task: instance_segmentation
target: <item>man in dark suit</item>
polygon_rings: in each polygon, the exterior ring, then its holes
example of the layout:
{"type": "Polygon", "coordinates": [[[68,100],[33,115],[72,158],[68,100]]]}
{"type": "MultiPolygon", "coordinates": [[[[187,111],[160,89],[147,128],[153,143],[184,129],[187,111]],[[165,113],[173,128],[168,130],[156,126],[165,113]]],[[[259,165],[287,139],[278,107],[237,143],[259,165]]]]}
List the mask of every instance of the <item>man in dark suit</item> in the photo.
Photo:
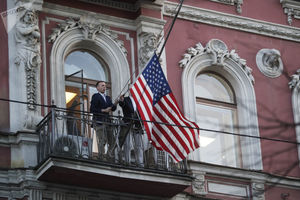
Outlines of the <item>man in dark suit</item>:
{"type": "Polygon", "coordinates": [[[138,114],[134,100],[130,96],[126,97],[125,98],[123,94],[119,99],[119,104],[122,108],[123,114],[123,121],[125,125],[121,126],[121,128],[118,139],[119,139],[119,144],[122,149],[123,144],[124,146],[125,158],[125,162],[130,165],[131,157],[131,137],[133,137],[133,141],[135,154],[135,158],[136,162],[139,167],[143,167],[144,166],[143,155],[143,141],[142,137],[143,131],[141,124],[140,120],[139,122],[138,114]]]}
{"type": "Polygon", "coordinates": [[[106,87],[106,83],[103,81],[98,81],[96,84],[96,88],[98,92],[93,95],[91,101],[90,112],[93,113],[93,118],[94,122],[93,126],[96,131],[98,146],[99,157],[100,159],[104,159],[105,149],[105,145],[108,144],[108,155],[113,158],[113,146],[114,142],[113,131],[112,126],[108,124],[111,122],[110,119],[109,115],[111,111],[115,111],[116,109],[116,105],[112,103],[111,99],[109,96],[105,95],[106,87]]]}

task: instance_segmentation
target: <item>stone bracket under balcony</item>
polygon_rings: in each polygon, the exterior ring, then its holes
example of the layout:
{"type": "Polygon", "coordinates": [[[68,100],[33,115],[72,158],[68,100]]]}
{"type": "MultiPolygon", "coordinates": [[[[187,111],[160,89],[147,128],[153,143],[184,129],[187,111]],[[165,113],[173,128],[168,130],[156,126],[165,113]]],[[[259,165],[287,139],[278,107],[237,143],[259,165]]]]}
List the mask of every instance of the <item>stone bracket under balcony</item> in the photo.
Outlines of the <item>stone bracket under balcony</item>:
{"type": "Polygon", "coordinates": [[[146,169],[134,167],[127,167],[109,164],[77,159],[68,159],[54,156],[50,156],[45,162],[38,166],[37,171],[37,180],[60,184],[64,184],[98,189],[142,195],[166,197],[172,197],[181,192],[191,185],[192,178],[189,175],[163,171],[146,169]]]}

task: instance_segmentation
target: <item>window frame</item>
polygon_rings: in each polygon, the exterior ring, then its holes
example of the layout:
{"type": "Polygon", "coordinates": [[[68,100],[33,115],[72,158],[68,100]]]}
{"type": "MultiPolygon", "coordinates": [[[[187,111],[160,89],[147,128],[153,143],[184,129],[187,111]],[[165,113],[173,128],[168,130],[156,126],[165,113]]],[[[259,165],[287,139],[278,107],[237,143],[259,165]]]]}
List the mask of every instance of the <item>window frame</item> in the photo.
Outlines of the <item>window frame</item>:
{"type": "MultiPolygon", "coordinates": [[[[204,74],[213,74],[213,75],[218,77],[219,78],[213,77],[223,85],[222,81],[227,85],[232,92],[232,95],[233,103],[228,103],[230,102],[216,100],[202,97],[195,96],[196,100],[196,106],[198,105],[197,104],[209,106],[218,108],[232,110],[230,111],[234,112],[233,124],[234,133],[239,133],[239,130],[235,128],[235,125],[238,125],[238,122],[236,96],[233,88],[230,84],[223,76],[217,73],[210,71],[204,71],[206,72],[199,73],[196,77],[196,78],[201,75],[204,74]],[[218,80],[218,78],[222,80],[223,81],[218,80]]],[[[234,140],[234,144],[237,145],[235,151],[237,159],[236,166],[237,167],[242,168],[243,166],[241,148],[242,150],[240,139],[238,136],[235,136],[239,138],[233,138],[234,140]]],[[[200,162],[205,162],[205,160],[201,160],[201,156],[200,158],[200,162]]],[[[228,135],[224,133],[224,137],[228,135]]]]}
{"type": "Polygon", "coordinates": [[[180,66],[184,67],[181,80],[182,84],[183,107],[185,116],[192,121],[196,121],[196,110],[195,112],[196,100],[194,90],[195,79],[198,74],[203,72],[210,71],[220,74],[227,80],[234,89],[236,97],[238,121],[240,127],[244,127],[242,132],[239,134],[251,136],[249,137],[241,137],[242,155],[243,168],[255,170],[263,170],[261,151],[260,140],[254,137],[259,137],[258,119],[257,115],[255,91],[253,86],[254,82],[253,76],[251,74],[251,69],[245,65],[245,60],[240,58],[235,52],[234,50],[229,51],[225,43],[220,40],[212,39],[208,43],[204,48],[199,42],[194,49],[194,47],[187,49],[187,53],[192,52],[190,57],[183,55],[184,59],[179,62],[180,66]]]}
{"type": "Polygon", "coordinates": [[[50,61],[50,69],[51,79],[50,83],[51,93],[51,98],[58,107],[65,107],[65,87],[64,64],[65,59],[68,54],[76,50],[83,49],[93,52],[93,56],[97,58],[101,58],[109,67],[109,71],[114,72],[110,74],[110,80],[118,80],[111,83],[111,96],[113,100],[117,97],[124,86],[130,78],[130,68],[128,63],[127,58],[123,51],[120,47],[111,37],[103,32],[99,32],[93,39],[87,39],[84,33],[79,27],[75,27],[77,28],[70,29],[62,33],[57,38],[53,44],[51,52],[50,61]]]}

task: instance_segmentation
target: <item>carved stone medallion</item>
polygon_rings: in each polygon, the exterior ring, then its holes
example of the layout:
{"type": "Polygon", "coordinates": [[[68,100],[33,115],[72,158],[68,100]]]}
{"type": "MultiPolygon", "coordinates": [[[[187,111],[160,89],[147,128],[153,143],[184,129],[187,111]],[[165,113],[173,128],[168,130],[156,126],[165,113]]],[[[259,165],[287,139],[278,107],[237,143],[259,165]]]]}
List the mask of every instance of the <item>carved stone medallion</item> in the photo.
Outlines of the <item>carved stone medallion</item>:
{"type": "Polygon", "coordinates": [[[257,53],[256,58],[256,63],[260,71],[266,76],[271,78],[275,78],[281,75],[283,70],[283,65],[282,61],[280,57],[281,55],[279,51],[275,49],[262,49],[257,53]]]}

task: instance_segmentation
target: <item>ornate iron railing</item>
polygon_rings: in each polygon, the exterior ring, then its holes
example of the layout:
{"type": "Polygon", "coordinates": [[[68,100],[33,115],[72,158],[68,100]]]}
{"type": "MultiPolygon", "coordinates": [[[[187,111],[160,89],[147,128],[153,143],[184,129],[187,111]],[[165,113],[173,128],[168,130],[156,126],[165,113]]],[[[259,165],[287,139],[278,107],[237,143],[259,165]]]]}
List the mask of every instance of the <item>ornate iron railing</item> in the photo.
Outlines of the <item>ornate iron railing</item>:
{"type": "MultiPolygon", "coordinates": [[[[136,144],[133,136],[135,131],[130,131],[128,135],[129,143],[128,141],[130,151],[127,151],[127,158],[130,153],[130,158],[126,160],[125,143],[121,148],[119,144],[119,136],[122,126],[127,126],[128,124],[123,123],[121,116],[109,116],[109,122],[98,121],[96,122],[92,120],[92,113],[73,111],[64,109],[60,109],[53,107],[48,115],[44,117],[42,121],[37,126],[37,131],[39,135],[38,156],[38,162],[41,163],[51,156],[60,156],[67,158],[99,161],[99,164],[105,164],[118,165],[124,167],[136,167],[140,169],[147,169],[165,171],[179,173],[186,173],[186,166],[184,162],[174,163],[171,157],[165,152],[156,150],[147,140],[146,134],[144,134],[140,137],[142,145],[142,163],[138,163],[136,157],[137,157],[136,144]],[[112,152],[108,152],[107,143],[105,147],[104,157],[98,154],[99,139],[97,136],[95,129],[96,123],[101,123],[102,126],[110,127],[113,140],[113,148],[112,152]]],[[[139,131],[143,133],[143,129],[139,131]]]]}

